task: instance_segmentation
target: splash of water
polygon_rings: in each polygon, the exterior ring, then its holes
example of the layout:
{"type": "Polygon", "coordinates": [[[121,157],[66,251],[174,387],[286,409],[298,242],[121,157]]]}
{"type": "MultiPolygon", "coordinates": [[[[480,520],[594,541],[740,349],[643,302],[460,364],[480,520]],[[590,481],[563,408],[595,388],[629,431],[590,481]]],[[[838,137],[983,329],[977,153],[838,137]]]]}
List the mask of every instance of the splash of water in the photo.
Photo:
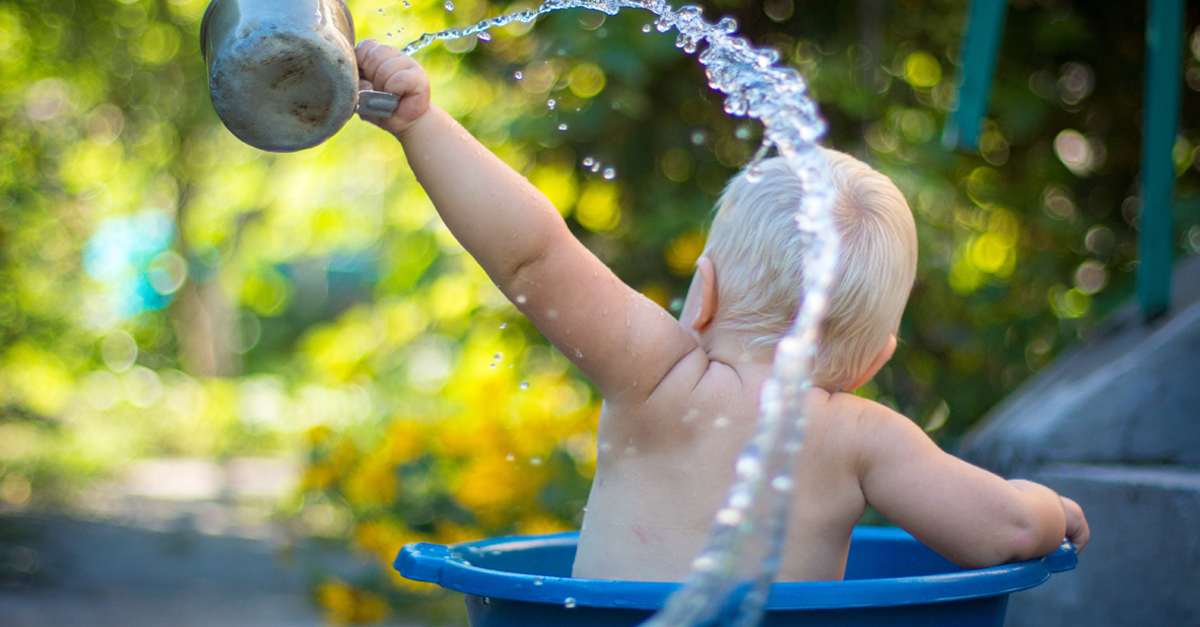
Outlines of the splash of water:
{"type": "Polygon", "coordinates": [[[530,23],[543,14],[562,9],[583,8],[614,15],[622,8],[645,9],[658,16],[653,25],[659,32],[678,31],[676,45],[690,55],[706,44],[698,60],[705,68],[710,87],[726,95],[724,109],[728,114],[759,119],[764,125],[763,143],[747,169],[747,179],[757,179],[759,162],[775,146],[801,181],[805,192],[795,216],[806,251],[804,273],[805,293],[792,329],[778,344],[771,373],[761,392],[757,430],[736,461],[736,477],[715,520],[706,546],[696,557],[684,586],[642,627],[688,627],[717,621],[739,627],[757,625],[780,561],[793,482],[791,475],[794,457],[802,445],[805,420],[801,405],[801,393],[810,386],[819,323],[824,313],[836,263],[838,240],[828,209],[833,194],[828,182],[828,165],[814,143],[826,130],[814,101],[805,95],[807,85],[795,69],[775,66],[780,56],[772,49],[756,48],[735,34],[736,24],[731,17],[708,23],[699,7],[687,6],[675,9],[663,0],[547,0],[537,8],[487,19],[468,27],[424,34],[402,50],[409,55],[439,40],[475,35],[514,22],[530,23]]]}

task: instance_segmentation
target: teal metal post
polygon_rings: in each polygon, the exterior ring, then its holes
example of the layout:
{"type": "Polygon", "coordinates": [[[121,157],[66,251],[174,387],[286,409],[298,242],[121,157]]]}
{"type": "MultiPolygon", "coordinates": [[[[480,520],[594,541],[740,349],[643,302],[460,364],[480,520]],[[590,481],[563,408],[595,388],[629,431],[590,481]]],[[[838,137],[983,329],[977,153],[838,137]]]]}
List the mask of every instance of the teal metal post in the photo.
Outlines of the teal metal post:
{"type": "Polygon", "coordinates": [[[1137,295],[1143,315],[1149,320],[1168,311],[1174,251],[1172,197],[1175,174],[1173,155],[1180,112],[1181,63],[1184,16],[1184,0],[1149,0],[1146,39],[1147,48],[1145,81],[1141,180],[1143,206],[1140,221],[1137,285],[1137,295]]]}
{"type": "Polygon", "coordinates": [[[960,147],[974,150],[978,147],[981,124],[987,111],[1008,4],[1007,0],[973,0],[970,6],[964,34],[961,56],[961,65],[957,73],[957,106],[945,126],[942,138],[943,146],[950,150],[960,147]]]}

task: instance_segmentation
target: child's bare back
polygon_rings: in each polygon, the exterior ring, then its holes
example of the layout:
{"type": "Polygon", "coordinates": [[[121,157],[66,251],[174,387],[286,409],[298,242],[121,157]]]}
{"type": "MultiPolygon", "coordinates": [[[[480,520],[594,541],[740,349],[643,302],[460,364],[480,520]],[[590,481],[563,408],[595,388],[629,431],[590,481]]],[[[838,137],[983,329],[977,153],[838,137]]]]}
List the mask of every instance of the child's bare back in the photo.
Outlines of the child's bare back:
{"type": "MultiPolygon", "coordinates": [[[[556,208],[523,177],[501,161],[430,100],[429,82],[419,64],[392,48],[367,40],[356,49],[361,77],[371,87],[403,97],[393,117],[371,120],[400,139],[412,170],[451,231],[519,310],[596,385],[605,398],[598,429],[598,463],[573,573],[578,577],[682,581],[731,485],[735,459],[754,429],[760,390],[770,368],[774,343],[791,325],[802,286],[802,252],[792,217],[802,190],[782,159],[764,163],[765,178],[755,185],[738,176],[725,192],[679,320],[622,282],[572,235],[556,208]]],[[[945,454],[911,421],[880,405],[843,393],[868,381],[891,358],[897,329],[916,267],[915,227],[906,203],[890,181],[844,154],[827,151],[838,199],[832,211],[845,244],[816,362],[815,387],[806,392],[809,411],[805,445],[797,461],[793,506],[780,580],[840,579],[844,571],[851,530],[868,504],[952,561],[971,568],[1047,554],[1067,536],[1080,547],[1087,541],[1087,526],[1077,505],[1034,483],[1006,480],[945,454]]]]}

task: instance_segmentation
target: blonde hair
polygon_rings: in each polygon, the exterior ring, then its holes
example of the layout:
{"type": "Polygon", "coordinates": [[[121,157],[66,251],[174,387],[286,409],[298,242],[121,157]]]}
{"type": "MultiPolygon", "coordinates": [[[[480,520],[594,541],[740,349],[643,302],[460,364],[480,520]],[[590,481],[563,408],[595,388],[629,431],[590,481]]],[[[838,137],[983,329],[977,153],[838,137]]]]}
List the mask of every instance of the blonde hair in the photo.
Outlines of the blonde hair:
{"type": "MultiPolygon", "coordinates": [[[[814,384],[834,391],[860,377],[898,327],[915,276],[917,255],[915,222],[905,199],[891,180],[853,157],[837,151],[821,149],[830,164],[830,179],[835,191],[832,217],[841,240],[838,264],[815,365],[814,384]]],[[[747,350],[773,346],[792,326],[802,293],[802,272],[805,253],[794,217],[804,190],[800,182],[782,156],[761,161],[761,179],[750,183],[742,172],[731,180],[717,203],[716,215],[703,253],[715,266],[718,309],[713,323],[755,336],[747,343],[747,350]]]]}

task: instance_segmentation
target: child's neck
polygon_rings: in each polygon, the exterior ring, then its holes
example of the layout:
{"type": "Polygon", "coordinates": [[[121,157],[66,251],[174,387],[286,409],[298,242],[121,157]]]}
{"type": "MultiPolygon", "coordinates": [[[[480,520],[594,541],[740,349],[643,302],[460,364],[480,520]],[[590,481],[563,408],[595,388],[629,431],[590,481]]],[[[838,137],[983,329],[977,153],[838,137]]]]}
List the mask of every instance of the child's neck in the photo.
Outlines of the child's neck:
{"type": "Polygon", "coordinates": [[[773,361],[774,345],[760,346],[750,346],[754,336],[745,332],[721,327],[716,324],[711,324],[697,335],[699,343],[711,360],[729,365],[764,366],[769,369],[773,361]]]}

